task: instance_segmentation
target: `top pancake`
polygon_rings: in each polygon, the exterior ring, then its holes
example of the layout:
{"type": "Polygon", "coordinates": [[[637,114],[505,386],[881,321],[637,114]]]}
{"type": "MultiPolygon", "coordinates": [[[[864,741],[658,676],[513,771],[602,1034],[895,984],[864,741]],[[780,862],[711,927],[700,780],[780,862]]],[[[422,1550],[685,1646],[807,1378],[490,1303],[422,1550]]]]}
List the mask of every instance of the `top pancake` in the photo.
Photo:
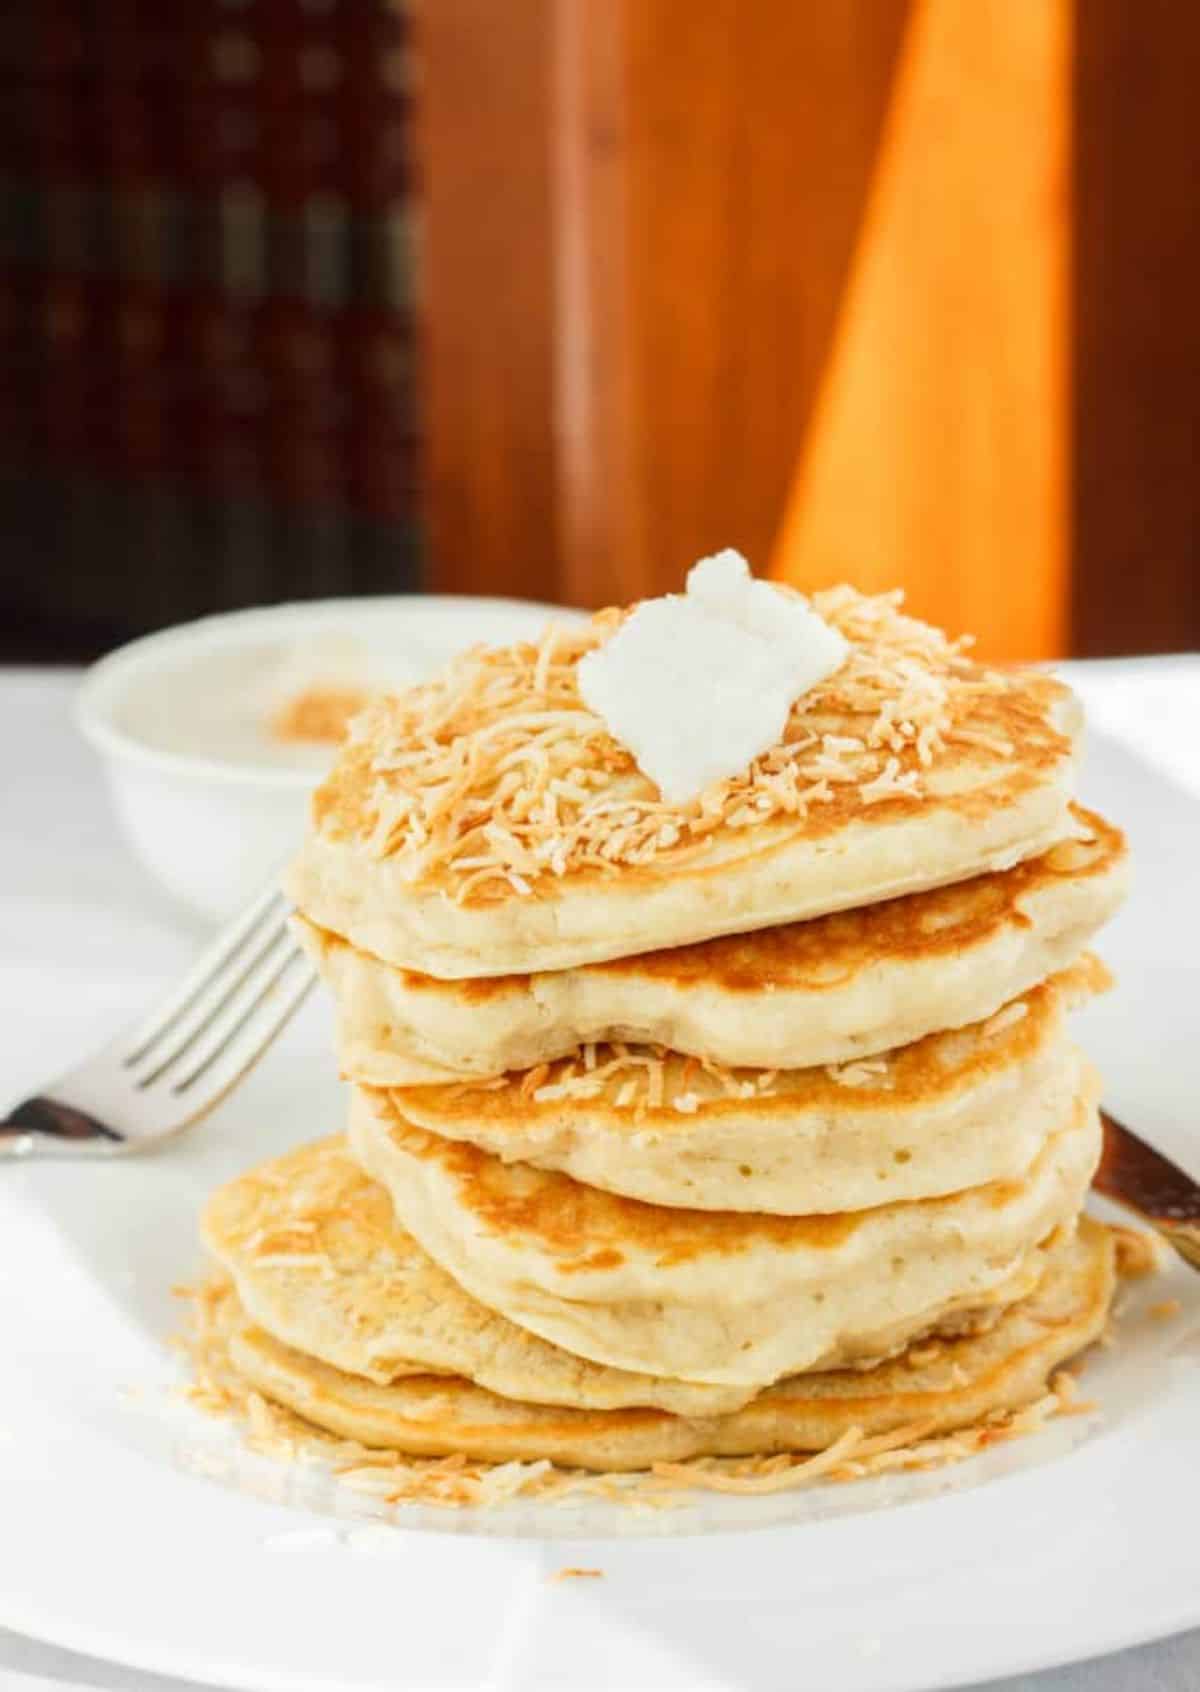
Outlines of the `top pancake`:
{"type": "Polygon", "coordinates": [[[666,804],[626,751],[583,706],[575,681],[576,662],[610,635],[621,615],[606,612],[581,631],[550,630],[541,643],[468,653],[432,681],[371,707],[360,720],[333,773],[314,798],[313,830],[289,874],[288,890],[308,919],[388,963],[448,979],[559,969],[771,926],[946,884],[1018,863],[1068,835],[1077,709],[1068,690],[1039,674],[993,672],[969,661],[937,631],[900,614],[892,595],[871,599],[842,587],[814,597],[815,608],[851,643],[843,668],[796,702],[781,743],[741,774],[680,805],[666,804]]]}
{"type": "Polygon", "coordinates": [[[340,1069],[347,1078],[375,1086],[422,1087],[525,1070],[569,1056],[586,1043],[639,1042],[733,1067],[788,1068],[845,1063],[915,1042],[930,1033],[982,1020],[1076,958],[1125,895],[1127,856],[1121,832],[1091,813],[1072,807],[1079,836],[1009,869],[857,910],[579,968],[462,982],[447,981],[390,966],[298,918],[297,927],[335,998],[340,1069]]]}

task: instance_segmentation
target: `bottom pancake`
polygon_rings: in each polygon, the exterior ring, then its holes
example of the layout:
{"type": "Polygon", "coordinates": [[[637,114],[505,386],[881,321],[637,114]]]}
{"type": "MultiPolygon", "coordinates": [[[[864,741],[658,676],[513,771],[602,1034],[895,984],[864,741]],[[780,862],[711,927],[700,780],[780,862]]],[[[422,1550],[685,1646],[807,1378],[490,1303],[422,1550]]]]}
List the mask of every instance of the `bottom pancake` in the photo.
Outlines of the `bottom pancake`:
{"type": "Polygon", "coordinates": [[[740,1410],[721,1416],[685,1417],[650,1409],[595,1411],[528,1405],[500,1397],[459,1378],[418,1376],[381,1386],[346,1374],[280,1343],[249,1323],[231,1289],[223,1296],[217,1320],[228,1362],[248,1387],[332,1435],[364,1446],[422,1457],[458,1456],[488,1462],[549,1460],[563,1466],[609,1472],[632,1471],[700,1457],[742,1457],[825,1450],[852,1430],[871,1436],[918,1425],[922,1437],[967,1427],[1038,1400],[1054,1371],[1100,1336],[1108,1316],[1115,1281],[1115,1248],[1110,1230],[1085,1218],[1075,1234],[1052,1249],[1039,1287],[985,1332],[921,1345],[868,1371],[834,1371],[790,1379],[763,1392],[740,1410]]]}
{"type": "MultiPolygon", "coordinates": [[[[285,1345],[351,1375],[386,1385],[403,1376],[446,1375],[465,1378],[505,1399],[594,1410],[655,1408],[686,1416],[722,1414],[741,1408],[759,1390],[753,1386],[710,1385],[624,1371],[580,1359],[527,1332],[473,1299],[433,1262],[396,1219],[387,1193],[352,1160],[343,1136],[295,1149],[229,1182],[212,1195],[201,1218],[204,1240],[233,1283],[246,1318],[285,1345]]],[[[1026,1253],[1009,1276],[986,1293],[950,1302],[920,1333],[977,1332],[1034,1289],[1043,1271],[1046,1253],[1040,1246],[1026,1253]]],[[[911,1322],[895,1333],[882,1332],[870,1354],[836,1354],[825,1367],[870,1366],[914,1339],[911,1322]]]]}

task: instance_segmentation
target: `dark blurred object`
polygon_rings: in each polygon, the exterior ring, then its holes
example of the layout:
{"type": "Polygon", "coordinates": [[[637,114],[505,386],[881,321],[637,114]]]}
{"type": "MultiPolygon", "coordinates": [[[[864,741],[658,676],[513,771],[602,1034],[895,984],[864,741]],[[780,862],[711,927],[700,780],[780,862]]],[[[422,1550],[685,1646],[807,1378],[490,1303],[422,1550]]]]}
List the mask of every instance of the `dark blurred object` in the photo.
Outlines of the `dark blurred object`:
{"type": "Polygon", "coordinates": [[[412,588],[418,554],[412,374],[410,75],[408,28],[399,7],[370,0],[199,0],[178,9],[149,0],[6,0],[0,25],[0,658],[80,658],[140,631],[205,612],[285,598],[412,588]]]}
{"type": "Polygon", "coordinates": [[[1200,8],[1170,0],[1076,0],[1074,102],[1076,220],[1073,301],[1075,323],[1072,431],[1076,468],[1071,497],[1075,563],[1073,621],[1076,650],[1088,655],[1200,648],[1200,220],[1195,207],[1200,171],[1200,8]]]}

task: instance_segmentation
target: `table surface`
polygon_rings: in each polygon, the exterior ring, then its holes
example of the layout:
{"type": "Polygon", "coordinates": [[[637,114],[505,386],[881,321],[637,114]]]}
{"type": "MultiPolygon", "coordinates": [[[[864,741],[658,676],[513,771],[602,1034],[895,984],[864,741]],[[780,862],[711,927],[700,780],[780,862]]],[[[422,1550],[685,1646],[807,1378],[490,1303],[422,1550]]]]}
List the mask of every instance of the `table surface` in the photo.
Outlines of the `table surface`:
{"type": "MultiPolygon", "coordinates": [[[[18,1034],[0,1079],[0,1094],[8,1098],[45,1077],[23,1071],[18,1011],[32,979],[54,979],[60,991],[92,999],[100,1026],[136,986],[148,999],[183,966],[204,932],[150,886],[119,835],[97,765],[74,731],[71,706],[78,673],[65,670],[0,670],[0,720],[7,725],[5,802],[0,817],[0,1018],[18,1034]]],[[[1124,660],[1066,667],[1084,697],[1092,724],[1155,762],[1170,778],[1200,794],[1200,656],[1163,659],[1124,660]]],[[[982,1692],[1192,1692],[1200,1685],[1199,1630],[1174,1639],[1063,1669],[988,1684],[982,1692]]],[[[124,1692],[187,1692],[194,1684],[91,1659],[0,1629],[0,1692],[35,1692],[39,1688],[112,1688],[124,1692]]]]}

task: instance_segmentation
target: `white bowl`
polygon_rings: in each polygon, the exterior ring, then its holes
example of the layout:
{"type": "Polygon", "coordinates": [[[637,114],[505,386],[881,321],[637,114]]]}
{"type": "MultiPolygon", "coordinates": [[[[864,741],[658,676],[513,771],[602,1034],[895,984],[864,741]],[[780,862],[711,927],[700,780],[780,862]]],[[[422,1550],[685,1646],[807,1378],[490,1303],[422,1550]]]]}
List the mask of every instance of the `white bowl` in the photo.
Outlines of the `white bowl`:
{"type": "Polygon", "coordinates": [[[79,727],[103,760],[117,811],[139,859],[172,895],[211,920],[227,918],[281,867],[306,828],[309,794],[333,760],[333,747],[288,745],[272,738],[266,726],[273,703],[311,681],[359,679],[374,685],[415,680],[435,670],[454,653],[478,641],[504,643],[538,634],[550,617],[574,621],[578,614],[534,602],[464,597],[400,596],[295,603],[210,617],[134,641],[94,664],[84,679],[77,706],[79,727]]]}

